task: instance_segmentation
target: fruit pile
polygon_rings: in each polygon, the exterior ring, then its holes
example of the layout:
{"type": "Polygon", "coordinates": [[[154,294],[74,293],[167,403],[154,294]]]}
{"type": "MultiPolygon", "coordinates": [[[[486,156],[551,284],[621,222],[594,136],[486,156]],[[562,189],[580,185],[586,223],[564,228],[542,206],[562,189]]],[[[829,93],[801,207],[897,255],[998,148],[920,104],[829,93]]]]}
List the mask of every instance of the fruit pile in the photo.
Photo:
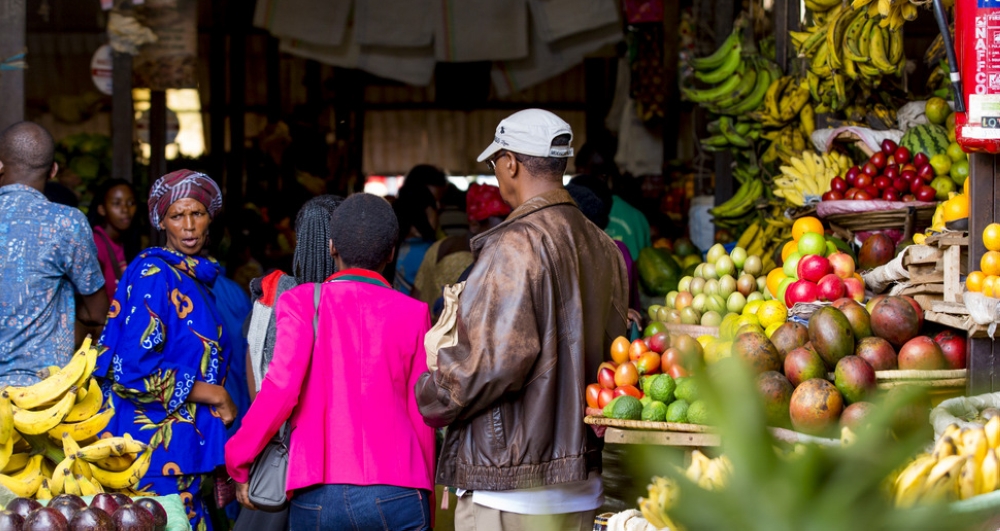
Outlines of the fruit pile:
{"type": "Polygon", "coordinates": [[[160,503],[150,498],[132,499],[122,493],[98,493],[89,505],[77,495],[65,494],[55,497],[44,506],[34,499],[18,497],[12,500],[0,514],[0,529],[23,531],[163,531],[167,528],[168,514],[160,503]]]}
{"type": "Polygon", "coordinates": [[[58,494],[89,495],[112,490],[137,495],[133,489],[148,469],[152,449],[128,436],[96,438],[107,425],[115,411],[108,406],[102,410],[103,396],[97,381],[91,377],[96,364],[97,350],[92,347],[89,337],[66,366],[47,368],[48,376],[40,382],[26,387],[6,387],[0,395],[0,483],[18,496],[46,499],[58,494]]]}
{"type": "Polygon", "coordinates": [[[877,296],[865,306],[852,298],[841,298],[815,312],[806,325],[793,321],[784,322],[773,328],[772,316],[761,315],[769,301],[747,311],[743,316],[728,318],[720,328],[720,338],[705,342],[704,361],[710,365],[730,356],[739,359],[758,375],[758,388],[766,407],[769,424],[775,426],[791,426],[797,430],[816,435],[831,435],[838,423],[855,430],[873,406],[868,400],[876,390],[876,370],[935,370],[964,368],[967,344],[964,336],[946,331],[933,338],[918,335],[924,319],[922,312],[913,298],[877,296]],[[827,378],[829,372],[835,373],[832,383],[827,378]]]}
{"type": "Polygon", "coordinates": [[[980,270],[970,272],[966,279],[966,287],[968,291],[979,293],[992,298],[1000,298],[1000,223],[991,223],[984,230],[982,234],[982,241],[987,250],[980,262],[980,270]]]}
{"type": "Polygon", "coordinates": [[[830,191],[822,197],[825,201],[846,199],[851,200],[920,201],[929,202],[934,201],[938,192],[933,186],[935,171],[927,155],[921,151],[911,157],[911,150],[904,145],[898,145],[890,139],[885,139],[881,145],[881,150],[873,154],[864,165],[851,167],[843,178],[834,178],[830,183],[830,191]]]}
{"type": "Polygon", "coordinates": [[[961,429],[954,423],[944,430],[931,452],[919,455],[900,472],[893,483],[894,504],[901,507],[910,507],[918,503],[934,503],[959,499],[967,499],[977,495],[992,492],[1000,488],[1000,417],[994,416],[983,426],[961,429]]]}
{"type": "MultiPolygon", "coordinates": [[[[676,482],[668,478],[654,476],[647,488],[647,497],[639,497],[638,504],[644,518],[657,529],[680,529],[673,522],[667,514],[670,508],[676,504],[679,494],[679,487],[676,482]]],[[[732,463],[725,455],[711,459],[697,449],[692,451],[690,464],[683,472],[686,478],[700,487],[707,490],[719,490],[725,488],[732,470],[732,463]]]]}
{"type": "Polygon", "coordinates": [[[667,293],[664,306],[652,305],[649,310],[650,318],[672,324],[683,324],[709,326],[719,326],[726,314],[740,313],[748,302],[764,299],[764,290],[763,262],[759,256],[748,254],[742,247],[736,247],[728,255],[721,244],[716,244],[707,252],[707,262],[697,265],[692,275],[682,277],[677,286],[677,290],[667,293]]]}
{"type": "Polygon", "coordinates": [[[812,303],[818,301],[833,301],[846,296],[860,302],[864,296],[864,284],[860,276],[855,273],[855,260],[848,254],[840,250],[835,242],[824,235],[822,223],[819,219],[807,216],[796,220],[792,229],[792,238],[782,250],[783,266],[770,272],[765,282],[770,295],[790,308],[797,303],[812,303]]]}

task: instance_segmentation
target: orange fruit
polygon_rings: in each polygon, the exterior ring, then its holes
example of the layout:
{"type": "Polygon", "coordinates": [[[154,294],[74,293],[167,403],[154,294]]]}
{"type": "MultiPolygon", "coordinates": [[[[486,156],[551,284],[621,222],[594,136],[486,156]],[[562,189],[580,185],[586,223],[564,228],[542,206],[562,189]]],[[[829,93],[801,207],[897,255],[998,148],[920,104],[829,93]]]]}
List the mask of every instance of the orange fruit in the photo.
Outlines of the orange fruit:
{"type": "Polygon", "coordinates": [[[771,295],[776,297],[780,286],[781,282],[786,276],[781,268],[776,268],[769,272],[766,278],[766,288],[770,291],[771,295]]]}
{"type": "Polygon", "coordinates": [[[963,193],[966,195],[970,194],[969,193],[969,189],[971,178],[966,178],[963,184],[963,193]]]}
{"type": "Polygon", "coordinates": [[[989,251],[984,254],[980,262],[981,270],[986,276],[996,276],[1000,275],[1000,252],[996,251],[989,251]]]}
{"type": "Polygon", "coordinates": [[[623,363],[629,360],[629,355],[630,343],[627,338],[620,336],[612,343],[610,352],[612,360],[617,364],[623,363]]]}
{"type": "Polygon", "coordinates": [[[981,271],[973,271],[967,276],[966,285],[969,292],[981,292],[983,288],[983,284],[987,276],[981,271]]]}
{"type": "Polygon", "coordinates": [[[793,240],[797,242],[804,233],[817,233],[821,235],[824,234],[822,222],[817,218],[808,216],[795,220],[792,229],[793,240]]]}
{"type": "Polygon", "coordinates": [[[987,276],[983,282],[982,289],[982,294],[988,297],[995,297],[996,295],[995,288],[997,280],[1000,280],[1000,277],[994,276],[987,276]]]}
{"type": "Polygon", "coordinates": [[[788,242],[783,246],[781,254],[782,259],[783,263],[789,255],[798,250],[797,240],[793,240],[788,242]]]}
{"type": "Polygon", "coordinates": [[[985,247],[990,251],[1000,251],[1000,223],[990,223],[984,230],[982,236],[985,247]]]}
{"type": "Polygon", "coordinates": [[[969,206],[968,197],[965,195],[957,195],[945,202],[943,217],[944,221],[948,222],[969,217],[969,206]]]}

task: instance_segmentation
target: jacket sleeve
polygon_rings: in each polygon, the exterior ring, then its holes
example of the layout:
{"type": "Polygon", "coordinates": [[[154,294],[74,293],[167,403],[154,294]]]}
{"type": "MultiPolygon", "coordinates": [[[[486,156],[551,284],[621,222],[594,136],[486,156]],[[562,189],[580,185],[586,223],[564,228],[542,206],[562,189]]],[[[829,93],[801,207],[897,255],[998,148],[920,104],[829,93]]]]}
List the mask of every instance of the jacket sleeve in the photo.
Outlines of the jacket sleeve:
{"type": "Polygon", "coordinates": [[[536,296],[548,288],[549,282],[538,272],[543,268],[536,262],[525,260],[529,256],[545,253],[535,247],[541,244],[523,229],[505,232],[488,253],[480,256],[461,296],[457,345],[438,350],[438,371],[423,374],[417,382],[416,393],[420,411],[429,426],[442,427],[471,417],[490,406],[503,395],[520,390],[539,356],[542,342],[537,319],[536,296]]]}
{"type": "Polygon", "coordinates": [[[306,286],[284,294],[276,304],[277,334],[273,358],[258,394],[247,413],[238,432],[228,441],[225,448],[226,466],[231,477],[237,482],[244,483],[248,481],[250,468],[254,460],[287,419],[298,402],[305,376],[310,366],[314,341],[313,322],[314,307],[311,300],[306,303],[304,293],[312,294],[312,283],[306,286]]]}

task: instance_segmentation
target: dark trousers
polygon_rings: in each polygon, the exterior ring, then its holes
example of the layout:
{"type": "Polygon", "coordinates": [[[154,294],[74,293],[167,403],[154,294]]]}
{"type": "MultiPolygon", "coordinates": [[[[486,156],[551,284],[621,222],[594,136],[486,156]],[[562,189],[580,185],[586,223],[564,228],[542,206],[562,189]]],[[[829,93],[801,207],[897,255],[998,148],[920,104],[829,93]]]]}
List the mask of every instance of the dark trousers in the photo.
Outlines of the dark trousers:
{"type": "Polygon", "coordinates": [[[429,498],[430,492],[425,490],[384,485],[361,486],[351,485],[320,485],[296,492],[291,501],[289,515],[289,531],[332,531],[337,530],[370,531],[429,531],[431,518],[429,498]]]}

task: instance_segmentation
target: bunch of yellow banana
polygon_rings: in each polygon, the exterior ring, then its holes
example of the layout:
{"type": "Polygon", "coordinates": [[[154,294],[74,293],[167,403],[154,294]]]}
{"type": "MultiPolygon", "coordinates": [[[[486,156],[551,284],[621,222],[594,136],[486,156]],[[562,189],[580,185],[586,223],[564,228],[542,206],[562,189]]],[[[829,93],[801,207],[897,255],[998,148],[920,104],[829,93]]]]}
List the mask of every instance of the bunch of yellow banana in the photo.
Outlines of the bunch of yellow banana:
{"type": "Polygon", "coordinates": [[[916,8],[906,0],[892,0],[894,7],[889,0],[877,0],[867,8],[869,0],[856,0],[853,6],[840,4],[826,12],[823,17],[814,17],[817,23],[803,31],[789,34],[800,55],[809,59],[806,81],[812,99],[820,105],[816,112],[841,110],[855,99],[850,92],[855,82],[866,88],[878,87],[884,76],[900,76],[905,66],[905,56],[903,52],[903,35],[899,28],[911,10],[914,17],[916,8]],[[883,3],[890,7],[888,14],[880,14],[880,7],[883,3]]]}
{"type": "Polygon", "coordinates": [[[909,0],[853,0],[852,4],[852,8],[856,10],[860,10],[867,7],[866,13],[871,17],[877,14],[883,17],[882,26],[887,27],[894,31],[900,29],[906,21],[912,21],[916,19],[918,15],[917,6],[909,0]]]}
{"type": "Polygon", "coordinates": [[[107,490],[125,491],[135,486],[148,469],[151,453],[145,444],[126,436],[97,439],[100,432],[105,429],[115,412],[110,406],[105,407],[102,391],[96,379],[92,378],[98,354],[89,337],[64,367],[53,366],[40,370],[41,381],[33,385],[21,387],[7,386],[0,394],[0,483],[19,496],[45,499],[61,493],[90,495],[107,490]]]}
{"type": "Polygon", "coordinates": [[[893,486],[895,505],[903,507],[910,507],[917,503],[957,499],[967,499],[977,495],[996,491],[1000,485],[1000,417],[992,417],[985,426],[962,429],[953,424],[946,429],[936,443],[931,453],[922,454],[909,463],[896,477],[893,486]]]}
{"type": "Polygon", "coordinates": [[[767,272],[774,268],[773,253],[781,244],[791,237],[791,233],[793,221],[783,215],[781,206],[775,205],[769,214],[765,213],[762,223],[758,222],[752,223],[742,234],[738,240],[737,246],[746,249],[748,254],[762,257],[763,271],[767,272]]]}
{"type": "MultiPolygon", "coordinates": [[[[779,160],[784,164],[791,164],[791,160],[804,151],[811,145],[810,135],[815,125],[811,117],[809,121],[802,119],[798,124],[790,123],[780,128],[761,133],[760,137],[771,142],[761,156],[761,163],[770,164],[779,160]]],[[[812,107],[809,103],[802,107],[802,111],[809,110],[808,115],[812,117],[812,107]]]]}
{"type": "MultiPolygon", "coordinates": [[[[647,486],[648,498],[639,497],[638,502],[640,510],[647,521],[658,529],[668,528],[672,531],[680,529],[669,517],[668,512],[675,504],[678,498],[679,490],[677,483],[667,478],[654,476],[651,483],[647,486]]],[[[698,450],[692,450],[690,466],[683,471],[686,477],[700,487],[709,490],[716,490],[725,488],[729,476],[732,472],[732,464],[726,456],[710,459],[698,450]]]]}
{"type": "Polygon", "coordinates": [[[805,150],[799,157],[791,158],[791,165],[782,165],[780,168],[782,175],[774,180],[776,187],[773,195],[783,198],[795,206],[802,206],[812,196],[820,196],[829,190],[831,179],[845,174],[852,164],[848,157],[837,152],[825,153],[821,156],[810,150],[805,150]]]}

